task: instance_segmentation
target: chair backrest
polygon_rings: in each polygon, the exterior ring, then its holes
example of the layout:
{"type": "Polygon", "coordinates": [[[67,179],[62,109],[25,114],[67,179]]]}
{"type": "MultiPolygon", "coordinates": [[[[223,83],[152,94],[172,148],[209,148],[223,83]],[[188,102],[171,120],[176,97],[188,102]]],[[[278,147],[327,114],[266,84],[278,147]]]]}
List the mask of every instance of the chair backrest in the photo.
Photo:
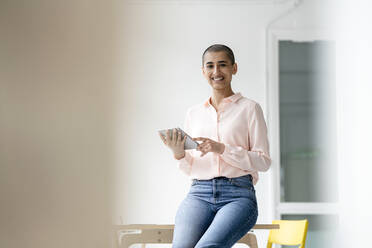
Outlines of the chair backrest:
{"type": "Polygon", "coordinates": [[[276,229],[270,230],[267,246],[267,248],[272,248],[273,243],[277,244],[286,245],[299,245],[299,248],[304,248],[305,244],[308,226],[308,220],[307,219],[303,220],[275,220],[271,223],[275,224],[279,224],[280,228],[276,229]]]}

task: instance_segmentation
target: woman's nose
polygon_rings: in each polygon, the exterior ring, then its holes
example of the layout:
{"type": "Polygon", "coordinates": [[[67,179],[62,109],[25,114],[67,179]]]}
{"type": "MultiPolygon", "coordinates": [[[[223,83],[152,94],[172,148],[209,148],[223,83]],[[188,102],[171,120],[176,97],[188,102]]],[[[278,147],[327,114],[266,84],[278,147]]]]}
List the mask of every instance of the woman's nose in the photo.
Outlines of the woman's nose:
{"type": "Polygon", "coordinates": [[[213,73],[216,74],[220,71],[220,70],[219,66],[215,66],[214,69],[213,73]]]}

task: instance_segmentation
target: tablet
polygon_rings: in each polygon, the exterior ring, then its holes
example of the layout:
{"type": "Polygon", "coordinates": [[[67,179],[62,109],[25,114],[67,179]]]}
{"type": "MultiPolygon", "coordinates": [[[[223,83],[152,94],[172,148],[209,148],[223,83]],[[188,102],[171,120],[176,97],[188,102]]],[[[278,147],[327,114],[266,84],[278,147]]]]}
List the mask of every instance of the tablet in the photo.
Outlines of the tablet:
{"type": "MultiPolygon", "coordinates": [[[[199,144],[199,143],[195,142],[197,141],[192,140],[191,136],[190,136],[180,128],[178,127],[177,126],[176,130],[181,132],[181,134],[182,140],[186,134],[186,139],[184,149],[187,150],[192,149],[196,149],[199,144]]],[[[169,134],[171,138],[173,133],[173,131],[172,130],[174,129],[166,129],[164,130],[160,130],[159,133],[164,137],[166,137],[166,131],[169,130],[170,130],[169,134]]]]}

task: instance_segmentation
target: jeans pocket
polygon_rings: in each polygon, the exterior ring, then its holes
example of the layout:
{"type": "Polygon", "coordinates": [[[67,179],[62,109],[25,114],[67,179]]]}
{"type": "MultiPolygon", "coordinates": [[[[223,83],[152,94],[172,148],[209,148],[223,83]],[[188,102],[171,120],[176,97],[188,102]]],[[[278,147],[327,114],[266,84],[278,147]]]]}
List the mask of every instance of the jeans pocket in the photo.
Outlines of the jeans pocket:
{"type": "Polygon", "coordinates": [[[191,186],[193,186],[197,184],[197,180],[195,179],[193,179],[191,183],[191,186]]]}
{"type": "Polygon", "coordinates": [[[245,188],[253,192],[255,192],[255,188],[254,187],[250,176],[241,176],[243,177],[231,178],[230,180],[231,184],[238,187],[245,188]]]}

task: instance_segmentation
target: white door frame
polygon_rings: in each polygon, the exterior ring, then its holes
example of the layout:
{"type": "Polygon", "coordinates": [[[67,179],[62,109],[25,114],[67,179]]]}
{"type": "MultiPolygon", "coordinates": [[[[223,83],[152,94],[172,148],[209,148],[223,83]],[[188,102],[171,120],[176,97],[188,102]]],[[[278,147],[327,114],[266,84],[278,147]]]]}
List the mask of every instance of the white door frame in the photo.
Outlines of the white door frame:
{"type": "Polygon", "coordinates": [[[337,214],[338,210],[338,203],[280,203],[280,140],[279,103],[279,41],[286,40],[302,42],[309,42],[319,40],[335,40],[331,31],[327,30],[313,29],[273,29],[268,31],[267,44],[267,65],[266,98],[268,130],[271,149],[272,166],[270,176],[270,185],[272,194],[271,198],[272,215],[275,219],[280,219],[282,214],[337,214]]]}

